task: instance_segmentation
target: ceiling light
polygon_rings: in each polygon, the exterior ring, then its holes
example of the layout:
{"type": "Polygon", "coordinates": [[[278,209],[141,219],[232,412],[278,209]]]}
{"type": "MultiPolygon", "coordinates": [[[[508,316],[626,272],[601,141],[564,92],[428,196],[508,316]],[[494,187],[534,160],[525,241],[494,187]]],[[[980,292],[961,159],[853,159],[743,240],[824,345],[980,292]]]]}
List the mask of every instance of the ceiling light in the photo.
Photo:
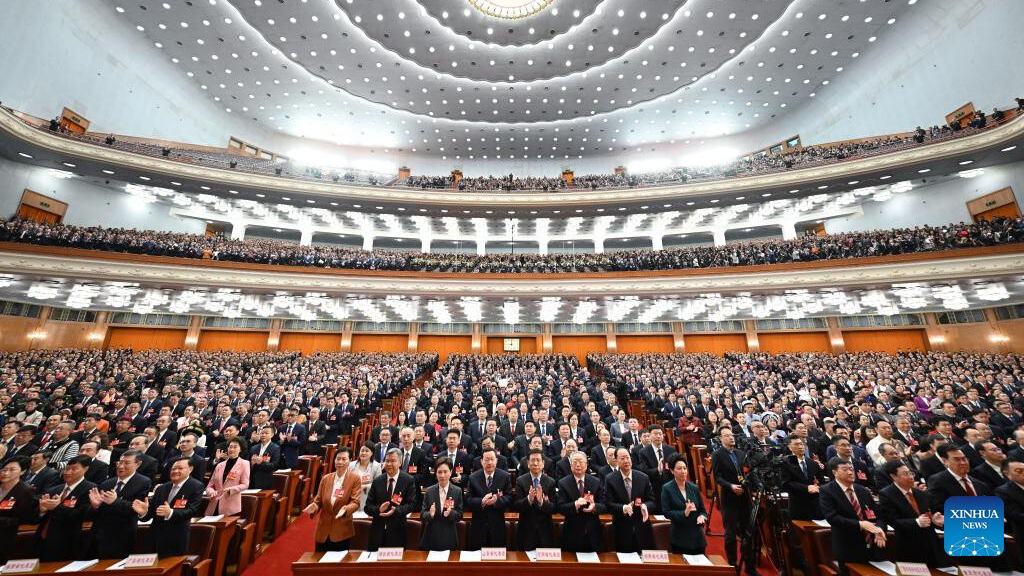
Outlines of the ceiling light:
{"type": "Polygon", "coordinates": [[[29,159],[33,159],[34,158],[33,156],[23,152],[19,152],[18,155],[25,158],[29,159]]]}
{"type": "Polygon", "coordinates": [[[1015,145],[1008,147],[1001,150],[1001,152],[1009,152],[1014,150],[1018,147],[1015,145]]]}
{"type": "Polygon", "coordinates": [[[980,176],[984,174],[984,168],[978,168],[974,169],[962,171],[959,172],[959,177],[967,179],[974,178],[980,176]]]}

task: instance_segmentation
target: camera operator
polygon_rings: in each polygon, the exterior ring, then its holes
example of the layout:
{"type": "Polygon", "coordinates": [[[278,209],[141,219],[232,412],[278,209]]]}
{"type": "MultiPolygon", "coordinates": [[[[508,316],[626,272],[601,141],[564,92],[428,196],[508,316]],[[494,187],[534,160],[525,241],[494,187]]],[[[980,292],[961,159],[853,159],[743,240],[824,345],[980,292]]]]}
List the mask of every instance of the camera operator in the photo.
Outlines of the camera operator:
{"type": "MultiPolygon", "coordinates": [[[[721,498],[722,519],[725,530],[724,540],[726,553],[729,564],[736,566],[736,547],[737,531],[747,525],[751,509],[751,502],[744,486],[743,467],[747,458],[746,453],[736,449],[735,438],[731,429],[723,427],[718,435],[722,447],[714,452],[711,459],[713,476],[720,488],[721,498]]],[[[744,539],[741,554],[744,566],[748,575],[757,575],[753,551],[749,546],[749,542],[744,539]]]]}

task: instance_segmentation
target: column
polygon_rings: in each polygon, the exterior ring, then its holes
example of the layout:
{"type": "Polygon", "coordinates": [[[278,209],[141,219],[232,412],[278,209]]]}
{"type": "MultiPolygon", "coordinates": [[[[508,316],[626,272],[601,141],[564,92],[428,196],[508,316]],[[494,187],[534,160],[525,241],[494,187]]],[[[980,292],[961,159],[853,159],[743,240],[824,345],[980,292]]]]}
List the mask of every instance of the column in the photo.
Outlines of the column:
{"type": "Polygon", "coordinates": [[[342,335],[341,339],[340,352],[351,352],[352,336],[352,321],[344,321],[342,327],[342,335]]]}
{"type": "Polygon", "coordinates": [[[373,250],[374,239],[374,235],[363,235],[363,249],[368,251],[373,250]]]}
{"type": "Polygon", "coordinates": [[[828,334],[830,341],[831,350],[832,354],[842,354],[846,352],[845,343],[842,331],[839,326],[837,317],[828,317],[826,320],[828,328],[828,334]]]}
{"type": "Polygon", "coordinates": [[[549,253],[548,249],[549,241],[548,239],[538,239],[538,249],[540,255],[548,255],[549,253]]]}
{"type": "Polygon", "coordinates": [[[431,245],[431,238],[425,236],[421,238],[421,253],[430,253],[431,245]]]}
{"type": "Polygon", "coordinates": [[[418,348],[418,322],[409,322],[409,330],[407,348],[408,353],[416,353],[418,348]]]}
{"type": "Polygon", "coordinates": [[[486,251],[486,239],[477,238],[475,241],[476,245],[476,254],[481,256],[485,255],[486,251]]]}
{"type": "Polygon", "coordinates": [[[189,325],[188,327],[184,346],[185,350],[196,350],[200,334],[202,318],[201,316],[191,316],[189,325]]]}
{"type": "Polygon", "coordinates": [[[230,239],[235,240],[240,240],[244,239],[245,234],[247,226],[246,224],[239,222],[232,222],[231,225],[232,225],[230,239]]]}
{"type": "Polygon", "coordinates": [[[608,353],[617,353],[617,334],[614,323],[608,322],[610,323],[606,323],[606,345],[608,353]]]}
{"type": "Polygon", "coordinates": [[[281,333],[282,323],[282,319],[272,319],[268,336],[267,348],[269,352],[276,352],[279,350],[281,333]]]}
{"type": "Polygon", "coordinates": [[[945,351],[949,349],[949,344],[946,332],[947,328],[939,324],[935,313],[925,313],[924,315],[926,324],[925,328],[929,349],[935,351],[945,351]]]}
{"type": "Polygon", "coordinates": [[[304,228],[300,230],[300,245],[305,246],[311,246],[313,237],[313,230],[304,228]]]}
{"type": "Polygon", "coordinates": [[[595,253],[604,253],[604,238],[593,238],[595,253]]]}
{"type": "Polygon", "coordinates": [[[472,326],[472,333],[471,352],[474,354],[479,354],[483,353],[483,336],[481,332],[480,324],[474,323],[472,326]]]}
{"type": "Polygon", "coordinates": [[[713,231],[714,246],[718,247],[719,246],[723,246],[726,244],[725,229],[717,229],[713,231]]]}
{"type": "Polygon", "coordinates": [[[784,240],[792,240],[796,238],[796,233],[795,222],[788,221],[780,224],[782,235],[784,240]]]}
{"type": "Polygon", "coordinates": [[[104,345],[107,332],[109,318],[111,313],[106,311],[99,311],[96,318],[95,325],[92,332],[88,336],[89,348],[101,349],[104,345]]]}
{"type": "Polygon", "coordinates": [[[683,323],[678,321],[672,322],[674,349],[675,353],[685,353],[685,340],[683,332],[683,323]]]}
{"type": "Polygon", "coordinates": [[[744,322],[745,328],[745,334],[749,353],[758,353],[760,350],[758,334],[756,330],[756,320],[747,320],[744,322]]]}
{"type": "Polygon", "coordinates": [[[543,325],[541,338],[542,346],[542,353],[549,354],[553,352],[553,347],[552,326],[549,322],[543,325]]]}
{"type": "Polygon", "coordinates": [[[654,250],[663,250],[663,235],[660,234],[651,236],[652,248],[654,250]]]}

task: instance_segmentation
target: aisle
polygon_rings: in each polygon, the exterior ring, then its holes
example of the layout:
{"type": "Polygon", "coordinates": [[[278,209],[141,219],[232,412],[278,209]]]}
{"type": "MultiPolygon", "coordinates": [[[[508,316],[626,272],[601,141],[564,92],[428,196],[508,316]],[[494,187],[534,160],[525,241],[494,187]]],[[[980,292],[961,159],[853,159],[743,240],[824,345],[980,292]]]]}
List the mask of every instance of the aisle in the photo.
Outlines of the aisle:
{"type": "MultiPolygon", "coordinates": [[[[299,559],[304,552],[313,551],[313,531],[316,523],[307,516],[303,514],[291,524],[281,537],[270,545],[266,552],[259,556],[255,562],[249,566],[243,576],[252,576],[272,574],[289,574],[291,569],[291,563],[299,559]]],[[[707,553],[720,555],[724,557],[724,546],[722,536],[709,537],[707,553]]],[[[712,519],[712,531],[721,533],[722,529],[720,515],[716,512],[712,519]]],[[[778,571],[771,567],[762,566],[758,569],[762,576],[778,576],[778,571]]]]}

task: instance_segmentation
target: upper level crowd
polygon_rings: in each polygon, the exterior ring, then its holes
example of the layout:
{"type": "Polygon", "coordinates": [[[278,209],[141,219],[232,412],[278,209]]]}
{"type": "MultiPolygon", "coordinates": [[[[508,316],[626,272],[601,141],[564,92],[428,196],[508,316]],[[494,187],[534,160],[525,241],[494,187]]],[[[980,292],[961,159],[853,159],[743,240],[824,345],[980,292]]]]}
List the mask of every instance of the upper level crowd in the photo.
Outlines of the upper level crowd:
{"type": "Polygon", "coordinates": [[[719,246],[700,245],[653,250],[630,250],[599,253],[509,254],[482,255],[358,249],[324,245],[304,246],[291,242],[260,239],[231,240],[223,237],[164,232],[48,224],[18,219],[0,221],[0,241],[27,243],[139,254],[323,268],[476,273],[559,273],[690,269],[803,262],[926,252],[1017,243],[1024,240],[1024,219],[995,218],[978,222],[826,235],[806,234],[795,239],[740,242],[719,246]]]}
{"type": "MultiPolygon", "coordinates": [[[[863,505],[879,512],[878,524],[894,526],[902,513],[887,506],[894,484],[921,500],[921,510],[941,510],[947,497],[966,494],[999,495],[1006,500],[1007,531],[1020,527],[1024,512],[1016,491],[1024,491],[1024,359],[1015,355],[917,352],[894,354],[733,354],[722,357],[694,354],[593,354],[585,370],[572,355],[453,355],[391,412],[382,413],[366,444],[341,460],[360,480],[359,504],[378,527],[383,477],[398,477],[400,515],[426,508],[424,490],[442,480],[467,491],[467,506],[483,526],[489,504],[499,513],[531,507],[539,485],[566,516],[562,545],[568,549],[601,549],[604,543],[570,531],[575,485],[583,486],[575,507],[611,511],[617,524],[635,489],[644,514],[682,512],[686,500],[677,503],[665,486],[684,486],[688,472],[705,466],[689,459],[688,446],[704,444],[713,452],[711,475],[724,492],[747,495],[760,456],[784,455],[781,473],[792,519],[835,518],[824,494],[830,482],[855,483],[863,505]],[[485,506],[472,497],[497,491],[501,496],[485,506]],[[617,477],[633,474],[622,502],[617,477]],[[630,400],[640,401],[644,414],[631,412],[630,400]]],[[[85,469],[85,488],[124,477],[126,465],[154,486],[186,471],[196,482],[209,482],[210,510],[231,514],[239,512],[215,490],[220,472],[246,461],[246,487],[268,488],[274,470],[294,467],[302,454],[316,455],[419,376],[437,367],[435,354],[297,354],[164,351],[35,350],[0,354],[0,457],[5,462],[0,491],[25,481],[38,495],[58,493],[85,469]]],[[[469,549],[493,544],[487,530],[471,528],[469,549]]],[[[370,546],[392,544],[371,527],[370,546]]],[[[29,521],[49,512],[40,496],[40,508],[29,510],[29,521]]],[[[551,545],[552,536],[541,531],[529,542],[551,545]]],[[[726,498],[721,505],[726,514],[740,503],[726,498]]]]}
{"type": "Polygon", "coordinates": [[[683,166],[657,172],[583,175],[573,177],[571,184],[561,176],[549,177],[484,176],[463,178],[457,182],[451,175],[423,175],[398,179],[382,174],[354,168],[339,169],[304,165],[301,159],[276,160],[184,146],[171,148],[137,139],[128,140],[91,133],[79,134],[61,129],[57,119],[41,123],[23,115],[18,116],[30,125],[79,140],[147,156],[159,157],[190,164],[305,180],[328,181],[371,186],[388,185],[426,189],[456,189],[462,191],[550,191],[642,187],[750,176],[803,168],[872,156],[970,135],[999,125],[1005,118],[1024,110],[1024,99],[1018,97],[1015,111],[995,109],[988,117],[982,111],[964,128],[957,123],[925,129],[919,126],[913,133],[883,136],[839,143],[799,147],[778,153],[759,153],[710,167],[683,166]]]}

